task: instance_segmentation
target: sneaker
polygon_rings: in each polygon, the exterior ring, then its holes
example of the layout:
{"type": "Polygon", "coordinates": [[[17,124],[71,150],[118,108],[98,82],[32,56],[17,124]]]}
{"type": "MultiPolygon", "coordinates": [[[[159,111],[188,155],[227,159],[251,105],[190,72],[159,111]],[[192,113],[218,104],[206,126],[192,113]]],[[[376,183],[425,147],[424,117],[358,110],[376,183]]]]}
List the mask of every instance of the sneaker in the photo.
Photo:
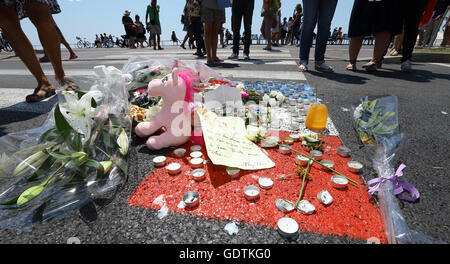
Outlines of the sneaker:
{"type": "Polygon", "coordinates": [[[401,71],[404,72],[411,72],[412,70],[412,65],[410,60],[407,60],[401,63],[401,71]]]}
{"type": "Polygon", "coordinates": [[[250,58],[249,54],[246,54],[245,52],[244,56],[244,60],[250,60],[250,58]]]}
{"type": "Polygon", "coordinates": [[[75,54],[74,54],[70,56],[69,59],[70,60],[76,59],[79,57],[75,54]]]}
{"type": "Polygon", "coordinates": [[[233,60],[238,60],[239,59],[239,55],[236,53],[232,53],[232,55],[228,57],[228,59],[233,60]]]}

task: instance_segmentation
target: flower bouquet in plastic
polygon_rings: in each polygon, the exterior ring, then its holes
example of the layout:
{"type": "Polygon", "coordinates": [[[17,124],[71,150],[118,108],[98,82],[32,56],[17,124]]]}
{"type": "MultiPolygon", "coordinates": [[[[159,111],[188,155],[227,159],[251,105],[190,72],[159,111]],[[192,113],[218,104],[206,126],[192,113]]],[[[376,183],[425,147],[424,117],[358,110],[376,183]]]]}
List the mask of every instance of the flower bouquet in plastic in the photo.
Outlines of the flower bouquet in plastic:
{"type": "Polygon", "coordinates": [[[125,79],[121,71],[112,67],[103,67],[95,67],[96,77],[73,78],[80,89],[76,92],[70,91],[59,92],[57,102],[42,126],[33,129],[7,135],[0,139],[0,175],[1,179],[0,192],[0,228],[15,229],[31,231],[33,222],[47,221],[59,218],[113,191],[127,179],[127,159],[131,121],[128,109],[128,93],[125,87],[125,79]]]}
{"type": "Polygon", "coordinates": [[[393,95],[385,97],[369,99],[368,97],[361,99],[359,103],[353,107],[353,121],[354,127],[364,147],[365,153],[373,163],[373,166],[379,177],[371,180],[367,182],[369,189],[369,194],[373,195],[377,194],[379,205],[384,219],[385,229],[389,243],[440,243],[440,241],[417,232],[408,228],[403,217],[397,202],[397,197],[414,203],[420,196],[418,190],[413,186],[407,182],[399,179],[403,174],[403,170],[406,166],[402,163],[396,171],[392,163],[398,149],[403,138],[403,134],[399,131],[398,115],[397,96],[393,95]]]}

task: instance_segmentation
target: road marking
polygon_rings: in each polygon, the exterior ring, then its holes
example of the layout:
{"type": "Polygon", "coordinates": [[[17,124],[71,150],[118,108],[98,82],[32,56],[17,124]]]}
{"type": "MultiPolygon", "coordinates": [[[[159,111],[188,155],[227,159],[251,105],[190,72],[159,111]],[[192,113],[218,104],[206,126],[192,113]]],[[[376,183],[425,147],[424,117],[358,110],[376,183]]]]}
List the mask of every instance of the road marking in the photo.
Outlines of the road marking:
{"type": "MultiPolygon", "coordinates": [[[[225,60],[224,65],[234,64],[245,65],[280,65],[293,66],[297,65],[296,61],[292,60],[278,60],[274,59],[270,60],[265,59],[263,60],[257,59],[247,60],[225,60]]],[[[110,60],[98,60],[100,59],[93,60],[89,60],[67,61],[63,61],[63,65],[75,65],[80,64],[78,65],[92,64],[96,63],[98,65],[102,64],[103,65],[111,65],[124,64],[128,61],[124,59],[110,60]]],[[[195,60],[191,59],[189,60],[182,60],[187,62],[198,61],[202,60],[195,60]]]]}
{"type": "Polygon", "coordinates": [[[428,63],[430,64],[440,66],[446,67],[450,67],[450,64],[446,63],[428,63]]]}

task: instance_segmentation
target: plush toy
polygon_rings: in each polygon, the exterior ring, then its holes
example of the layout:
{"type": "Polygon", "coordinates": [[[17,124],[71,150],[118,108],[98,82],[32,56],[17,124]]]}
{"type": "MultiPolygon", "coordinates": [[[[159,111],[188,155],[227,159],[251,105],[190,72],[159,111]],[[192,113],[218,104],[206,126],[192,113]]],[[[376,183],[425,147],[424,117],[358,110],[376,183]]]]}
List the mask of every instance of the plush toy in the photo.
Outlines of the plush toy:
{"type": "Polygon", "coordinates": [[[164,127],[165,132],[157,136],[151,136],[146,143],[147,147],[152,150],[158,150],[168,147],[181,145],[187,142],[191,136],[191,116],[193,100],[193,95],[195,91],[193,83],[195,78],[190,71],[180,71],[179,67],[174,67],[172,73],[161,79],[154,79],[149,83],[147,92],[149,96],[157,97],[161,96],[164,102],[161,110],[151,122],[143,122],[138,124],[135,129],[136,134],[142,138],[152,135],[157,131],[164,127]]]}

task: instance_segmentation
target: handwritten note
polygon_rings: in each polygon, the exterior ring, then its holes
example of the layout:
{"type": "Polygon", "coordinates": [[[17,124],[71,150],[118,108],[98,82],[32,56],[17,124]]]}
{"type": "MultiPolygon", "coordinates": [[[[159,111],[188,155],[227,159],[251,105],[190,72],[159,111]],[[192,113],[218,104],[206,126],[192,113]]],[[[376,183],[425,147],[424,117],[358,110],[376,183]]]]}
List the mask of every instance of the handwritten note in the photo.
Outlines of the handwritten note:
{"type": "Polygon", "coordinates": [[[246,129],[244,119],[237,117],[218,117],[215,113],[206,111],[205,109],[199,109],[198,112],[208,155],[213,164],[239,168],[245,170],[255,170],[271,168],[275,166],[275,163],[264,154],[259,147],[245,137],[246,129]]]}

